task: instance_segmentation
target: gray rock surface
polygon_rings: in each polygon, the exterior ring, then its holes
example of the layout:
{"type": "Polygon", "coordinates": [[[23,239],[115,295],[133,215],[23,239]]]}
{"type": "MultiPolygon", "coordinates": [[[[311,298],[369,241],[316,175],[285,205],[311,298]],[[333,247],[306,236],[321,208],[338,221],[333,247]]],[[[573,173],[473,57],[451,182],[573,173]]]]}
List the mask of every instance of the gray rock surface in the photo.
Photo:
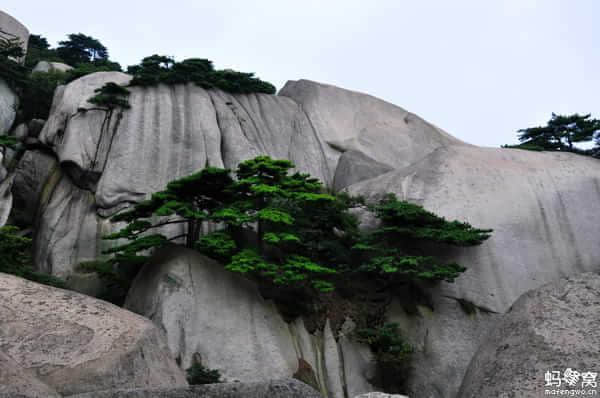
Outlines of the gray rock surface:
{"type": "Polygon", "coordinates": [[[415,349],[409,365],[411,369],[408,378],[409,396],[423,398],[445,398],[462,397],[457,394],[466,368],[470,359],[476,351],[479,343],[484,339],[497,322],[499,315],[476,308],[467,308],[455,299],[435,294],[431,297],[434,310],[425,305],[417,305],[416,314],[406,311],[398,300],[394,300],[388,310],[388,321],[398,323],[403,336],[415,349]]]}
{"type": "Polygon", "coordinates": [[[393,170],[391,166],[381,163],[369,157],[363,153],[355,150],[349,150],[341,155],[338,162],[334,178],[333,187],[337,192],[353,184],[379,176],[393,170]]]}
{"type": "Polygon", "coordinates": [[[42,285],[9,275],[0,273],[0,350],[8,355],[22,368],[35,374],[40,381],[66,395],[115,388],[140,388],[181,387],[187,385],[184,374],[177,366],[170,354],[165,342],[163,333],[148,320],[111,304],[76,293],[42,285]]]}
{"type": "Polygon", "coordinates": [[[298,320],[289,325],[284,321],[272,302],[265,301],[251,282],[225,270],[222,266],[194,251],[180,248],[167,248],[156,254],[151,262],[140,273],[134,282],[125,304],[126,308],[148,317],[166,331],[169,347],[184,369],[190,366],[194,355],[199,357],[203,366],[213,369],[218,369],[226,381],[264,381],[293,376],[298,370],[301,358],[310,367],[320,390],[326,397],[347,398],[349,390],[360,392],[370,391],[374,388],[365,380],[371,359],[365,346],[337,343],[328,323],[323,334],[312,335],[307,332],[302,321],[298,320]],[[345,377],[344,368],[351,370],[345,377]]]}
{"type": "Polygon", "coordinates": [[[219,370],[226,381],[256,381],[282,378],[294,374],[298,363],[287,325],[278,313],[272,302],[264,301],[253,284],[223,269],[223,266],[191,250],[174,248],[162,251],[155,257],[154,261],[143,269],[135,280],[125,303],[125,308],[148,317],[166,331],[169,347],[184,369],[191,367],[193,354],[198,354],[204,366],[219,370]]]}
{"type": "Polygon", "coordinates": [[[350,150],[357,151],[378,162],[396,168],[402,168],[410,165],[440,147],[462,142],[413,114],[399,107],[369,95],[307,80],[290,81],[280,90],[279,95],[291,98],[299,104],[306,113],[313,127],[325,144],[324,149],[328,159],[329,170],[335,172],[340,154],[350,150]]]}
{"type": "Polygon", "coordinates": [[[284,379],[265,382],[245,383],[226,383],[196,386],[191,386],[187,388],[175,389],[143,390],[119,390],[82,394],[69,397],[70,398],[218,398],[321,398],[321,395],[313,389],[305,384],[294,379],[284,379]]]}
{"type": "Polygon", "coordinates": [[[39,380],[33,372],[22,368],[22,367],[4,353],[0,351],[0,398],[14,398],[18,396],[25,398],[60,398],[60,396],[55,390],[39,380]]]}
{"type": "Polygon", "coordinates": [[[107,220],[97,217],[93,193],[75,186],[67,175],[59,168],[55,168],[44,185],[39,202],[34,239],[34,260],[39,270],[65,278],[72,274],[77,265],[84,261],[90,261],[100,257],[104,249],[109,247],[99,238],[111,231],[107,220]]]}
{"type": "Polygon", "coordinates": [[[35,65],[31,73],[40,72],[66,72],[73,69],[73,67],[63,63],[58,62],[40,61],[35,65]]]}
{"type": "Polygon", "coordinates": [[[16,112],[18,105],[18,98],[17,96],[4,80],[0,79],[0,135],[6,135],[9,131],[13,124],[16,117],[16,112]]]}
{"type": "Polygon", "coordinates": [[[404,395],[394,394],[390,394],[379,392],[372,392],[364,394],[363,394],[353,397],[356,398],[408,398],[408,397],[404,395]]]}
{"type": "Polygon", "coordinates": [[[56,159],[51,155],[38,150],[32,150],[24,153],[16,167],[14,180],[12,188],[13,202],[13,206],[18,213],[13,215],[18,221],[29,225],[34,223],[42,192],[49,178],[55,171],[57,164],[56,159]]]}
{"type": "MultiPolygon", "coordinates": [[[[544,396],[545,384],[545,373],[551,371],[559,371],[561,378],[568,367],[577,372],[598,372],[598,359],[600,355],[600,335],[597,330],[600,323],[600,275],[596,273],[585,273],[577,276],[560,280],[528,292],[521,296],[483,342],[470,364],[458,396],[465,398],[502,396],[527,398],[544,396]]],[[[560,389],[573,390],[582,389],[580,376],[574,388],[563,382],[560,389]]],[[[590,388],[598,394],[598,388],[590,388]]]]}

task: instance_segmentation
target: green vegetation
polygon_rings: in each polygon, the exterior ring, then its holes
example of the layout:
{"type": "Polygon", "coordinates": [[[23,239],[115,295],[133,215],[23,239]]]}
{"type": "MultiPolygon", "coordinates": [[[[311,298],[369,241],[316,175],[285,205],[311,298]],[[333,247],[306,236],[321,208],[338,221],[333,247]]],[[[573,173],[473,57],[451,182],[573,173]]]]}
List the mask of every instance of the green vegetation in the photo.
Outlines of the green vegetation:
{"type": "Polygon", "coordinates": [[[126,109],[131,108],[126,97],[130,95],[130,91],[123,87],[113,82],[109,82],[102,87],[95,90],[97,94],[88,100],[91,103],[103,108],[110,110],[118,107],[126,109]]]}
{"type": "Polygon", "coordinates": [[[363,237],[353,248],[369,254],[362,258],[361,270],[407,281],[436,281],[443,280],[451,283],[466,269],[457,263],[442,264],[433,256],[414,255],[414,249],[420,241],[426,241],[457,246],[472,246],[477,245],[489,238],[491,230],[487,230],[474,228],[468,224],[455,221],[450,222],[424,209],[420,206],[411,203],[400,201],[392,194],[387,194],[376,204],[369,206],[371,210],[381,222],[379,227],[363,237]]]}
{"type": "MultiPolygon", "coordinates": [[[[99,40],[81,33],[68,35],[67,40],[61,41],[57,48],[52,48],[45,37],[31,34],[24,66],[15,61],[24,55],[19,41],[0,38],[0,79],[5,80],[20,98],[20,108],[17,123],[24,122],[35,118],[44,119],[48,118],[56,87],[95,72],[122,71],[121,66],[109,59],[108,50],[99,40]],[[74,68],[66,72],[55,71],[30,73],[39,61],[60,62],[70,65],[74,68]]],[[[231,93],[263,93],[274,94],[276,90],[274,86],[257,78],[251,73],[245,73],[228,70],[215,70],[211,61],[204,59],[187,59],[177,63],[170,57],[154,55],[143,59],[141,63],[128,68],[128,72],[133,75],[131,86],[148,86],[162,83],[171,85],[176,84],[195,83],[207,89],[218,88],[231,93]]],[[[115,85],[103,87],[92,100],[94,104],[104,108],[113,109],[114,107],[129,108],[123,88],[117,90],[115,85]]]]}
{"type": "Polygon", "coordinates": [[[17,149],[19,142],[16,137],[12,136],[2,135],[0,135],[0,148],[4,147],[9,148],[14,150],[17,149]]]}
{"type": "Polygon", "coordinates": [[[76,34],[69,34],[67,40],[59,42],[59,47],[55,50],[58,57],[68,64],[73,66],[84,63],[88,63],[100,60],[108,60],[108,52],[106,48],[99,40],[81,33],[76,34]]]}
{"type": "Polygon", "coordinates": [[[32,266],[31,249],[31,239],[21,236],[17,228],[12,226],[0,227],[0,253],[3,253],[0,257],[0,272],[14,275],[36,282],[57,287],[64,288],[66,284],[60,279],[34,270],[32,266]]]}
{"type": "Polygon", "coordinates": [[[49,72],[36,72],[31,74],[23,88],[20,92],[21,106],[22,115],[21,119],[27,121],[35,118],[42,119],[47,119],[50,111],[55,90],[58,85],[62,84],[66,81],[68,74],[60,71],[51,71],[49,72]]]}
{"type": "Polygon", "coordinates": [[[194,83],[206,89],[218,88],[231,93],[262,93],[273,94],[277,91],[274,86],[255,77],[253,73],[245,73],[228,70],[215,70],[211,61],[204,59],[191,58],[177,63],[172,57],[156,55],[152,55],[143,59],[140,64],[128,67],[127,72],[133,76],[131,86],[149,86],[156,85],[161,83],[171,85],[177,84],[194,83]]]}
{"type": "Polygon", "coordinates": [[[205,368],[202,364],[194,362],[191,367],[186,370],[187,376],[187,380],[190,385],[212,384],[221,382],[221,376],[219,370],[213,370],[205,368]]]}
{"type": "Polygon", "coordinates": [[[64,60],[59,57],[55,49],[51,49],[47,39],[40,35],[31,34],[29,38],[27,52],[25,60],[25,66],[28,70],[32,70],[40,61],[57,62],[64,62],[64,60]]]}
{"type": "Polygon", "coordinates": [[[600,131],[600,120],[591,118],[591,114],[580,115],[576,113],[571,115],[558,115],[552,112],[552,116],[545,126],[532,127],[518,130],[519,135],[518,138],[521,143],[517,145],[506,145],[502,147],[539,151],[565,151],[572,152],[584,155],[598,155],[600,151],[598,151],[598,135],[600,131]],[[597,146],[594,150],[583,150],[578,148],[573,144],[590,142],[595,139],[597,146]]]}
{"type": "Polygon", "coordinates": [[[404,363],[409,356],[414,352],[413,348],[405,342],[400,333],[398,324],[394,323],[387,323],[383,325],[375,328],[366,328],[355,330],[356,337],[359,342],[369,345],[376,356],[379,363],[386,364],[397,364],[404,363]]]}
{"type": "Polygon", "coordinates": [[[414,351],[413,347],[404,341],[400,332],[398,323],[386,323],[372,328],[365,328],[356,330],[355,333],[357,341],[368,345],[374,354],[379,368],[380,383],[393,388],[402,385],[403,381],[399,379],[408,371],[408,365],[411,355],[414,351]]]}
{"type": "Polygon", "coordinates": [[[458,246],[477,246],[489,237],[491,230],[477,229],[466,223],[448,221],[425,210],[420,206],[401,201],[392,195],[387,195],[374,204],[366,206],[380,221],[380,227],[368,232],[359,232],[357,219],[350,213],[350,207],[359,204],[361,199],[327,194],[319,181],[306,174],[290,172],[294,165],[286,160],[274,160],[264,155],[241,163],[236,170],[236,179],[232,178],[229,170],[210,167],[168,184],[166,188],[128,210],[113,217],[113,221],[128,222],[127,226],[105,239],[125,239],[129,242],[109,249],[113,263],[143,261],[148,250],[174,242],[193,248],[224,263],[226,269],[254,278],[262,283],[282,287],[309,287],[322,292],[333,291],[336,281],[361,275],[377,279],[385,279],[388,284],[424,281],[453,281],[465,268],[455,263],[446,264],[429,255],[421,255],[420,242],[428,242],[458,246]],[[173,224],[185,224],[184,232],[175,236],[166,236],[156,232],[156,228],[173,224]],[[201,237],[199,232],[206,221],[222,226],[218,231],[201,237]]]}
{"type": "Polygon", "coordinates": [[[305,174],[287,172],[294,166],[289,161],[272,159],[262,156],[240,164],[236,172],[237,180],[232,179],[229,170],[208,167],[195,174],[169,183],[166,190],[153,194],[151,199],[140,203],[130,210],[113,217],[113,221],[124,221],[130,224],[107,239],[128,239],[129,243],[112,248],[107,253],[115,253],[114,261],[137,259],[140,252],[185,238],[185,244],[225,263],[227,269],[250,276],[276,285],[309,284],[322,291],[332,290],[333,286],[326,280],[327,276],[336,273],[334,269],[314,261],[306,254],[300,238],[296,233],[295,215],[302,209],[336,199],[332,196],[322,193],[323,188],[321,183],[305,174]],[[146,234],[152,229],[170,224],[186,224],[186,232],[179,236],[167,237],[161,234],[146,234]],[[201,224],[205,222],[220,223],[224,228],[200,239],[201,224]],[[149,220],[154,216],[162,217],[161,221],[153,223],[149,220]]]}

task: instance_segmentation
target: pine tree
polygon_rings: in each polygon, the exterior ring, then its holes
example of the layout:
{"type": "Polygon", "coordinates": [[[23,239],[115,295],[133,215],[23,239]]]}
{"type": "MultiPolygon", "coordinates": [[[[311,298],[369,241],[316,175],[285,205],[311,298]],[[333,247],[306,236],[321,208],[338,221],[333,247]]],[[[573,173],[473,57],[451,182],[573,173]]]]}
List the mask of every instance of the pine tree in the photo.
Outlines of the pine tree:
{"type": "Polygon", "coordinates": [[[89,63],[97,61],[108,60],[108,51],[104,45],[99,40],[81,33],[76,34],[68,34],[68,40],[59,42],[59,47],[56,49],[57,55],[67,63],[73,66],[84,63],[89,63]]]}
{"type": "Polygon", "coordinates": [[[600,120],[591,118],[591,114],[580,115],[576,113],[566,116],[553,113],[546,126],[533,127],[519,130],[519,139],[523,145],[533,145],[548,150],[565,150],[574,151],[574,143],[592,141],[596,132],[600,131],[600,120]]]}
{"type": "Polygon", "coordinates": [[[371,231],[360,232],[357,219],[349,209],[358,206],[364,206],[364,200],[343,194],[333,195],[326,193],[321,182],[307,174],[292,172],[294,166],[289,160],[274,160],[264,155],[239,163],[233,179],[229,170],[211,167],[169,183],[165,190],[152,194],[151,198],[136,205],[131,209],[113,217],[113,221],[128,222],[126,227],[106,239],[128,239],[127,243],[108,249],[107,254],[114,254],[113,263],[142,263],[148,251],[175,242],[197,250],[223,263],[228,270],[246,275],[270,286],[303,286],[326,292],[334,289],[337,280],[358,275],[381,277],[394,281],[453,281],[465,268],[456,263],[446,264],[429,255],[417,253],[420,241],[459,246],[479,245],[490,236],[491,230],[479,229],[457,221],[448,221],[414,204],[398,200],[394,195],[388,195],[376,203],[365,206],[381,221],[379,227],[371,231]],[[172,224],[185,224],[185,232],[176,236],[166,236],[152,230],[172,224]],[[201,237],[201,225],[208,222],[220,228],[201,237]]]}

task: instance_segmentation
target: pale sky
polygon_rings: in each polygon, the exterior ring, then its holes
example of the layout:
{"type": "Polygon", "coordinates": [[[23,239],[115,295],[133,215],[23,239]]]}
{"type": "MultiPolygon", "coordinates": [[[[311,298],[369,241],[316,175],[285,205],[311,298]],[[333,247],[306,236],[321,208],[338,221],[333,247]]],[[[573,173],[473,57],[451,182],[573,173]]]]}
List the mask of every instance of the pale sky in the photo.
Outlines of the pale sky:
{"type": "Polygon", "coordinates": [[[125,66],[137,63],[145,56],[157,53],[174,56],[178,60],[195,57],[212,59],[216,67],[252,72],[281,88],[286,81],[304,78],[367,93],[391,102],[417,114],[463,140],[477,145],[492,146],[516,142],[516,129],[545,123],[552,113],[590,113],[600,118],[600,0],[505,0],[440,1],[364,0],[253,0],[90,1],[56,0],[48,1],[2,0],[1,9],[21,21],[32,33],[44,35],[53,46],[68,34],[81,32],[96,37],[109,49],[110,57],[125,66]]]}

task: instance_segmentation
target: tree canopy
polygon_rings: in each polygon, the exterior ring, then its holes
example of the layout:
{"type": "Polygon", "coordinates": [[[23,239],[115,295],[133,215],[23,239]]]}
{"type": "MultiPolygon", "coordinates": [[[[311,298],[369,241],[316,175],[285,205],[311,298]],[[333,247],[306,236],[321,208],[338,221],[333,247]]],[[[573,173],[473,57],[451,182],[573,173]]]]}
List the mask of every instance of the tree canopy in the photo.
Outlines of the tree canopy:
{"type": "Polygon", "coordinates": [[[274,86],[255,77],[253,73],[246,73],[229,70],[215,70],[211,60],[199,58],[186,59],[177,63],[171,56],[153,55],[143,59],[141,63],[128,68],[127,72],[133,76],[131,85],[147,86],[156,85],[161,83],[170,85],[177,84],[194,83],[206,89],[217,88],[233,93],[261,93],[274,94],[276,91],[274,86]]]}
{"type": "Polygon", "coordinates": [[[597,132],[600,131],[600,120],[591,118],[591,114],[587,114],[581,115],[576,113],[571,115],[559,115],[552,112],[552,116],[545,126],[532,127],[518,130],[519,134],[519,140],[522,146],[527,146],[539,148],[546,150],[564,150],[573,151],[575,143],[587,142],[592,140],[597,132]]]}
{"type": "Polygon", "coordinates": [[[88,63],[97,61],[108,60],[108,50],[99,40],[81,33],[69,34],[67,40],[60,41],[56,51],[57,55],[65,62],[73,66],[83,63],[88,63]]]}
{"type": "Polygon", "coordinates": [[[479,245],[490,236],[491,230],[474,228],[466,223],[446,220],[414,204],[398,200],[394,195],[387,195],[374,203],[362,207],[374,214],[380,222],[379,228],[369,231],[361,231],[357,220],[350,210],[364,201],[359,198],[326,193],[321,182],[307,174],[292,172],[293,164],[286,160],[274,160],[264,155],[239,163],[234,178],[229,170],[211,167],[169,183],[165,190],[152,194],[150,198],[113,217],[113,221],[127,222],[127,226],[106,238],[112,240],[127,240],[106,251],[115,263],[132,261],[142,263],[149,250],[169,243],[184,244],[222,262],[228,270],[246,275],[275,286],[308,286],[320,291],[333,291],[337,279],[359,274],[399,282],[453,280],[466,268],[454,263],[447,264],[430,255],[422,254],[419,242],[431,242],[459,246],[479,245]],[[156,230],[173,224],[181,224],[180,233],[170,236],[156,230]],[[211,233],[201,234],[202,227],[206,222],[219,227],[211,233]]]}

